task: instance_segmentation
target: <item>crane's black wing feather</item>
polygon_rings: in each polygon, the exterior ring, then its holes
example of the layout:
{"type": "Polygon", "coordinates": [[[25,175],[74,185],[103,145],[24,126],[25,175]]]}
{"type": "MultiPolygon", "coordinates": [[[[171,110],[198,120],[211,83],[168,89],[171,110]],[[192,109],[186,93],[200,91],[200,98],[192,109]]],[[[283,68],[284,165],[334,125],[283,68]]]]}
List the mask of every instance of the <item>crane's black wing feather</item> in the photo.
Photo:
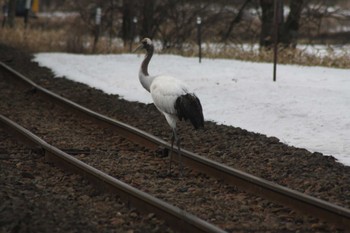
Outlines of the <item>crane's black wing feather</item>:
{"type": "Polygon", "coordinates": [[[187,94],[179,96],[176,100],[175,104],[175,108],[177,113],[177,115],[180,120],[184,119],[185,120],[189,119],[193,126],[197,129],[204,126],[204,119],[203,115],[202,108],[200,101],[194,94],[187,93],[187,94]]]}

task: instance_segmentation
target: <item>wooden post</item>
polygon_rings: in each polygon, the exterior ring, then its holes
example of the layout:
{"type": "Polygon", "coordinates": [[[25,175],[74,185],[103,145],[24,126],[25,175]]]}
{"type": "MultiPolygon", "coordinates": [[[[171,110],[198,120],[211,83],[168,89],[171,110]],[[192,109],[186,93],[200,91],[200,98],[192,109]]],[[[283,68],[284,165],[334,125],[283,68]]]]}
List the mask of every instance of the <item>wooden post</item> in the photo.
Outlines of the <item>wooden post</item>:
{"type": "Polygon", "coordinates": [[[95,23],[95,32],[93,48],[93,52],[96,52],[96,48],[99,37],[100,31],[101,17],[102,11],[100,7],[98,7],[97,9],[96,7],[95,23]]]}
{"type": "Polygon", "coordinates": [[[198,53],[199,59],[199,63],[201,63],[202,54],[201,47],[201,24],[202,22],[201,17],[198,16],[197,19],[197,36],[198,40],[199,54],[198,53]]]}
{"type": "Polygon", "coordinates": [[[279,36],[278,38],[279,32],[280,23],[281,25],[283,22],[283,0],[274,0],[274,33],[273,37],[274,43],[274,56],[273,75],[273,81],[275,82],[277,78],[277,70],[278,52],[278,44],[279,36]]]}
{"type": "Polygon", "coordinates": [[[277,66],[277,62],[278,56],[277,58],[278,48],[278,14],[278,10],[279,0],[274,0],[274,53],[273,76],[273,80],[275,83],[276,79],[277,66]]]}
{"type": "Polygon", "coordinates": [[[136,16],[134,16],[132,20],[132,23],[130,24],[131,26],[130,34],[130,38],[129,51],[132,52],[132,45],[134,41],[135,35],[136,27],[138,20],[136,16]]]}

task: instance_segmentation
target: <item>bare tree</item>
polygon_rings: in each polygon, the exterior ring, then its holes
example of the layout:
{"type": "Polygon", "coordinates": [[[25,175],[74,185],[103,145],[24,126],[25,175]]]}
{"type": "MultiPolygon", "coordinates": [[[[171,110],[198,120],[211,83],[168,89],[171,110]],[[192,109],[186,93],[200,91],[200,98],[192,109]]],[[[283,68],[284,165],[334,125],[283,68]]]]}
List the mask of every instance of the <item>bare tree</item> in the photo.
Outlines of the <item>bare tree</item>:
{"type": "Polygon", "coordinates": [[[227,41],[227,40],[232,32],[233,29],[235,25],[237,25],[240,21],[241,23],[243,12],[246,7],[251,1],[252,0],[245,0],[245,1],[239,9],[238,13],[236,15],[231,21],[228,26],[227,30],[222,37],[222,41],[227,41]]]}
{"type": "Polygon", "coordinates": [[[122,10],[122,27],[121,36],[125,45],[127,42],[127,41],[131,40],[131,35],[132,19],[135,15],[134,10],[134,1],[132,0],[128,0],[130,1],[123,1],[122,10]]]}
{"type": "Polygon", "coordinates": [[[293,1],[294,0],[290,1],[290,12],[285,23],[284,24],[282,30],[280,34],[280,39],[279,41],[286,46],[290,46],[295,47],[297,42],[300,22],[301,15],[303,4],[303,0],[293,1]]]}
{"type": "Polygon", "coordinates": [[[9,0],[8,15],[8,21],[7,21],[9,26],[12,28],[16,27],[15,26],[16,8],[16,5],[17,1],[15,0],[9,0]]]}
{"type": "Polygon", "coordinates": [[[109,0],[82,0],[71,3],[80,13],[81,19],[85,24],[84,30],[94,32],[94,14],[97,7],[101,7],[102,12],[101,35],[109,34],[111,42],[112,36],[120,36],[124,41],[124,46],[133,41],[134,34],[143,37],[158,38],[163,44],[163,49],[168,47],[182,49],[184,45],[189,44],[196,41],[196,19],[199,15],[202,19],[202,35],[203,41],[235,41],[240,40],[254,42],[259,41],[262,47],[272,46],[273,35],[274,1],[284,2],[290,10],[285,18],[281,12],[281,21],[279,25],[279,43],[285,46],[295,46],[301,31],[305,34],[310,27],[310,36],[321,33],[320,30],[325,18],[333,17],[334,2],[330,3],[326,0],[221,0],[213,1],[207,0],[109,0]],[[133,20],[137,16],[137,25],[133,20]]]}
{"type": "Polygon", "coordinates": [[[190,39],[193,35],[194,30],[196,26],[196,20],[198,16],[202,16],[203,20],[205,20],[203,12],[204,10],[209,4],[202,4],[198,5],[194,4],[189,4],[185,1],[169,1],[166,6],[167,12],[166,16],[167,18],[167,23],[161,28],[163,44],[164,48],[169,47],[181,49],[185,41],[190,39]]]}
{"type": "MultiPolygon", "coordinates": [[[[299,27],[299,23],[303,6],[303,0],[291,0],[289,5],[290,11],[287,18],[286,22],[283,22],[283,7],[281,8],[282,12],[278,14],[282,15],[281,19],[282,19],[278,26],[279,27],[278,42],[282,43],[285,46],[295,46],[298,35],[299,27]]],[[[281,1],[279,0],[260,0],[260,4],[262,11],[261,25],[260,40],[260,46],[265,47],[270,47],[273,42],[273,28],[274,26],[273,21],[275,12],[274,11],[274,1],[281,1]]]]}
{"type": "Polygon", "coordinates": [[[350,17],[348,14],[347,10],[350,3],[340,0],[336,1],[318,0],[319,1],[313,0],[315,1],[308,1],[304,8],[303,14],[301,15],[301,19],[303,26],[301,29],[303,36],[309,40],[309,44],[313,42],[313,40],[319,40],[322,44],[328,40],[328,42],[344,43],[348,43],[349,34],[348,30],[344,30],[350,25],[350,17]]]}
{"type": "Polygon", "coordinates": [[[262,12],[261,21],[260,43],[261,48],[262,47],[268,47],[272,45],[273,41],[273,28],[274,8],[274,0],[260,0],[260,4],[262,12]]]}

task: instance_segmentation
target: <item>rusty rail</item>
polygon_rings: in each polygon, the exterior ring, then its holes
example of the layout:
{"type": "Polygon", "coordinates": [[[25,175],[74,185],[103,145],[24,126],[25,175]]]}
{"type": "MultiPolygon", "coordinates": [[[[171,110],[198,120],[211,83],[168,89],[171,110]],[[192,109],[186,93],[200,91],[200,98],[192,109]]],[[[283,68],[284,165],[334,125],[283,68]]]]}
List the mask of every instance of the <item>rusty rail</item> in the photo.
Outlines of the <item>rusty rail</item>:
{"type": "MultiPolygon", "coordinates": [[[[350,210],[302,193],[274,183],[270,182],[266,180],[216,162],[200,156],[184,149],[181,152],[183,163],[202,172],[248,192],[261,196],[273,202],[279,203],[290,208],[303,213],[317,217],[338,227],[346,229],[350,229],[350,210]]],[[[0,63],[3,70],[6,70],[7,74],[19,78],[21,82],[31,87],[36,89],[39,93],[52,98],[58,103],[68,108],[73,109],[81,114],[89,117],[92,121],[108,125],[115,128],[120,134],[129,139],[150,148],[162,147],[170,151],[172,146],[168,143],[154,136],[121,122],[112,119],[92,111],[73,102],[57,95],[41,87],[4,64],[0,63]]],[[[173,156],[177,157],[177,153],[173,153],[173,156]]]]}

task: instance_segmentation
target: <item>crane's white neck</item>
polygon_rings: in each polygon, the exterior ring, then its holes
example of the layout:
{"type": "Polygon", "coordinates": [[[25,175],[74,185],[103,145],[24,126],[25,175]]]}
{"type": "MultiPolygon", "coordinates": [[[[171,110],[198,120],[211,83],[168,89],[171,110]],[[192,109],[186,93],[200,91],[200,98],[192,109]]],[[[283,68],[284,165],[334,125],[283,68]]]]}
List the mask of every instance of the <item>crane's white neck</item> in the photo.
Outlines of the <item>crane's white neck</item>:
{"type": "Polygon", "coordinates": [[[150,76],[148,72],[148,66],[151,59],[153,55],[153,46],[151,46],[145,50],[147,51],[147,52],[143,61],[140,68],[139,75],[139,79],[143,87],[149,92],[150,92],[150,87],[155,77],[150,76]]]}
{"type": "Polygon", "coordinates": [[[142,67],[139,72],[139,78],[140,82],[145,89],[149,92],[150,92],[150,87],[155,77],[153,76],[145,75],[142,70],[142,67]]]}

